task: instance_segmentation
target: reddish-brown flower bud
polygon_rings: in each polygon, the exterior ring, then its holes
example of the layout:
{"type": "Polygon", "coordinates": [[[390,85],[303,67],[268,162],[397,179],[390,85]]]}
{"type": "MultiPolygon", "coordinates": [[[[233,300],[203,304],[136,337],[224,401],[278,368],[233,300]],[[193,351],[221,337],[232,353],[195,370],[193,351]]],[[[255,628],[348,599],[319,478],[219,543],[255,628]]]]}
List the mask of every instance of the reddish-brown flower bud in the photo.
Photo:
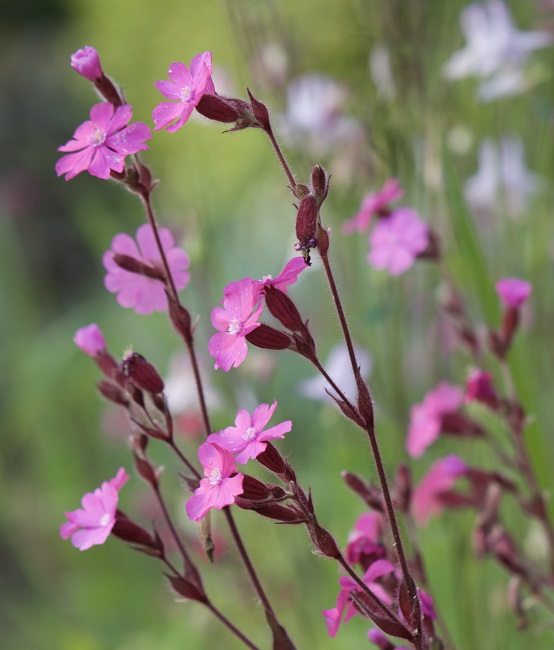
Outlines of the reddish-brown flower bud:
{"type": "Polygon", "coordinates": [[[105,350],[101,350],[96,355],[94,359],[97,365],[104,375],[111,379],[112,378],[117,379],[116,375],[120,371],[117,363],[110,353],[105,350]]]}
{"type": "Polygon", "coordinates": [[[235,498],[235,505],[242,509],[251,510],[262,516],[284,523],[291,524],[302,524],[306,522],[306,519],[302,512],[291,506],[286,506],[272,502],[266,503],[260,503],[247,499],[243,499],[241,495],[235,498]]]}
{"type": "Polygon", "coordinates": [[[170,293],[166,291],[167,299],[168,297],[169,313],[170,319],[175,329],[182,337],[186,341],[192,341],[192,330],[191,326],[192,322],[189,311],[180,304],[174,300],[170,293]]]}
{"type": "Polygon", "coordinates": [[[323,169],[320,165],[316,165],[312,171],[311,177],[313,192],[319,206],[323,203],[327,196],[329,187],[329,178],[323,169]]]}
{"type": "Polygon", "coordinates": [[[187,599],[204,603],[208,602],[205,593],[199,590],[198,586],[180,576],[173,576],[166,574],[164,574],[177,594],[187,599]]]}
{"type": "Polygon", "coordinates": [[[149,264],[144,263],[131,256],[118,253],[113,253],[113,261],[121,268],[132,273],[145,276],[156,280],[165,281],[165,275],[163,271],[149,264]]]}
{"type": "Polygon", "coordinates": [[[136,453],[134,454],[135,466],[140,476],[148,483],[154,487],[158,485],[161,472],[161,468],[156,469],[146,457],[139,457],[136,453]]]}
{"type": "Polygon", "coordinates": [[[291,348],[292,342],[290,336],[274,328],[262,323],[257,328],[253,330],[245,337],[248,342],[260,348],[274,350],[282,350],[291,348]]]}
{"type": "Polygon", "coordinates": [[[262,102],[254,97],[247,87],[247,91],[251,102],[252,111],[256,120],[259,124],[262,129],[269,132],[271,129],[268,109],[262,102]]]}
{"type": "Polygon", "coordinates": [[[146,530],[132,521],[121,511],[117,510],[116,515],[116,520],[112,530],[112,534],[123,541],[138,546],[144,547],[153,552],[149,555],[155,555],[159,557],[163,556],[163,544],[159,538],[155,538],[146,530]]]}
{"type": "Polygon", "coordinates": [[[453,412],[442,414],[441,421],[441,431],[446,434],[464,437],[481,437],[486,434],[481,425],[471,418],[461,413],[453,412]]]}
{"type": "Polygon", "coordinates": [[[399,509],[404,512],[408,511],[410,507],[412,488],[411,473],[409,468],[405,463],[401,463],[398,467],[395,477],[394,484],[394,491],[396,504],[399,509]]]}
{"type": "Polygon", "coordinates": [[[265,501],[271,497],[271,493],[265,483],[249,475],[245,474],[243,480],[243,491],[240,497],[253,501],[265,501]]]}
{"type": "Polygon", "coordinates": [[[341,558],[341,554],[337,544],[331,534],[316,522],[315,525],[308,527],[312,541],[317,550],[321,555],[335,559],[341,558]]]}
{"type": "Polygon", "coordinates": [[[110,381],[104,380],[100,380],[96,385],[98,390],[105,399],[115,403],[126,407],[129,405],[129,401],[124,391],[117,385],[110,381]]]}
{"type": "Polygon", "coordinates": [[[224,97],[214,94],[204,94],[195,108],[198,112],[209,119],[219,122],[226,123],[236,122],[239,118],[240,114],[236,107],[224,97]]]}
{"type": "Polygon", "coordinates": [[[383,508],[382,499],[380,495],[380,491],[374,486],[365,482],[358,476],[352,473],[345,471],[342,472],[342,477],[348,487],[356,494],[371,508],[380,512],[383,512],[383,508]]]}
{"type": "Polygon", "coordinates": [[[277,475],[281,475],[285,473],[287,464],[284,458],[274,445],[268,442],[265,450],[256,457],[256,460],[273,473],[277,475]]]}
{"type": "Polygon", "coordinates": [[[304,325],[299,312],[292,300],[283,292],[273,286],[269,286],[264,289],[266,304],[270,312],[283,326],[292,331],[300,331],[304,325]]]}
{"type": "Polygon", "coordinates": [[[298,210],[296,222],[296,235],[299,241],[301,247],[306,246],[315,236],[317,227],[318,215],[318,206],[316,198],[313,194],[309,194],[302,199],[298,210]]]}
{"type": "Polygon", "coordinates": [[[164,382],[155,368],[142,355],[132,352],[124,356],[121,367],[123,373],[130,381],[134,385],[141,389],[151,393],[161,393],[164,389],[164,382]]]}

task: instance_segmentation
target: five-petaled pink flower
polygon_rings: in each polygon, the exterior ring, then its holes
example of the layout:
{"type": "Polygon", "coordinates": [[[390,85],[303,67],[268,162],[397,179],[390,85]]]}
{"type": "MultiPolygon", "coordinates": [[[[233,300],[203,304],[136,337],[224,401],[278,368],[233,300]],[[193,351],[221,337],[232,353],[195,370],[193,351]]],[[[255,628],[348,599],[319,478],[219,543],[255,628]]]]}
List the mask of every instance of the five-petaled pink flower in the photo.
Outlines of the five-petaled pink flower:
{"type": "Polygon", "coordinates": [[[446,382],[441,382],[437,387],[429,392],[421,403],[413,406],[410,413],[410,422],[406,445],[409,455],[415,458],[420,457],[428,446],[434,442],[441,432],[442,422],[442,417],[447,414],[456,412],[463,402],[463,393],[460,388],[446,382]]]}
{"type": "Polygon", "coordinates": [[[71,537],[72,545],[82,551],[94,545],[103,544],[108,537],[115,523],[119,491],[130,477],[121,467],[114,478],[104,483],[92,493],[85,494],[81,500],[82,507],[72,512],[66,512],[67,522],[61,525],[59,532],[63,540],[71,537]]]}
{"type": "Polygon", "coordinates": [[[465,462],[455,455],[450,455],[435,462],[428,473],[415,488],[412,495],[411,510],[416,522],[421,526],[425,524],[431,516],[439,514],[445,508],[445,502],[443,498],[449,494],[456,480],[467,472],[468,467],[465,462]]]}
{"type": "Polygon", "coordinates": [[[91,325],[78,329],[75,333],[73,340],[78,347],[89,356],[93,358],[106,349],[106,344],[105,339],[99,327],[95,324],[91,324],[91,325]]]}
{"type": "Polygon", "coordinates": [[[71,66],[74,70],[87,79],[93,82],[103,76],[103,72],[98,53],[94,47],[89,46],[85,46],[71,55],[71,66]]]}
{"type": "Polygon", "coordinates": [[[516,278],[505,278],[498,281],[495,286],[497,292],[503,304],[506,308],[517,309],[523,305],[531,293],[532,287],[529,282],[516,278]]]}
{"type": "MultiPolygon", "coordinates": [[[[111,250],[106,251],[103,257],[103,264],[107,271],[104,282],[109,292],[117,293],[117,301],[122,307],[132,308],[139,314],[150,314],[154,311],[165,311],[168,305],[163,281],[126,270],[117,265],[113,257],[114,253],[129,256],[144,264],[149,265],[164,273],[160,256],[150,224],[142,224],[136,232],[136,243],[129,235],[121,233],[112,238],[111,250]]],[[[188,271],[189,261],[187,254],[181,249],[174,246],[174,240],[170,230],[161,227],[158,231],[175,286],[179,290],[184,288],[188,283],[190,275],[188,271]]]]}
{"type": "Polygon", "coordinates": [[[254,281],[248,277],[232,284],[232,289],[226,288],[224,292],[223,307],[215,307],[211,314],[211,321],[213,325],[219,332],[211,337],[208,346],[209,354],[216,359],[214,369],[221,368],[225,371],[229,371],[231,367],[238,367],[244,360],[248,352],[245,336],[261,324],[257,322],[263,308],[262,302],[255,307],[259,300],[259,291],[254,281]]]}
{"type": "Polygon", "coordinates": [[[178,101],[163,102],[156,106],[152,113],[152,117],[155,124],[155,131],[164,128],[169,132],[175,132],[185,124],[204,94],[214,94],[215,90],[211,77],[212,69],[212,52],[205,52],[195,56],[191,62],[190,69],[182,63],[176,62],[171,64],[168,71],[169,80],[158,81],[154,84],[162,94],[169,99],[178,101]]]}
{"type": "Polygon", "coordinates": [[[367,257],[368,262],[376,269],[386,269],[392,275],[398,275],[410,268],[417,256],[425,250],[429,243],[429,232],[428,227],[419,217],[415,210],[408,208],[397,208],[389,216],[380,218],[376,224],[369,238],[370,250],[367,257]]]}
{"type": "Polygon", "coordinates": [[[194,495],[186,502],[186,511],[189,518],[196,522],[201,520],[211,508],[221,509],[235,502],[235,497],[243,493],[243,474],[237,472],[237,466],[230,452],[211,442],[205,442],[199,447],[198,458],[204,469],[205,478],[200,481],[200,486],[195,490],[194,495]]]}
{"type": "MultiPolygon", "coordinates": [[[[336,606],[333,608],[322,612],[327,624],[329,636],[334,637],[337,633],[341,623],[349,620],[358,612],[351,599],[350,592],[361,591],[358,585],[350,576],[343,576],[338,580],[341,588],[337,597],[336,606]],[[343,617],[346,608],[346,613],[343,617]]],[[[375,581],[384,575],[394,572],[394,565],[385,559],[381,559],[374,562],[365,573],[362,580],[379,599],[385,604],[390,605],[392,600],[383,588],[375,581]]]]}
{"type": "Polygon", "coordinates": [[[359,232],[364,232],[368,230],[373,215],[384,212],[389,210],[389,204],[403,196],[403,190],[398,182],[396,178],[387,179],[382,189],[378,192],[368,194],[363,200],[359,211],[355,216],[343,223],[342,228],[342,232],[346,234],[350,234],[357,230],[359,232]]]}
{"type": "Polygon", "coordinates": [[[57,149],[61,152],[71,152],[59,159],[55,168],[58,176],[65,174],[65,179],[69,180],[86,170],[92,175],[102,179],[109,179],[111,170],[120,173],[124,170],[124,157],[149,148],[144,142],[152,137],[149,127],[141,122],[136,122],[126,127],[132,115],[132,106],[126,105],[115,108],[110,102],[103,102],[92,106],[90,113],[90,120],[83,123],[76,130],[72,140],[57,149]]]}
{"type": "Polygon", "coordinates": [[[218,433],[211,434],[208,438],[208,442],[214,443],[234,454],[236,462],[244,464],[251,458],[255,458],[268,447],[266,442],[277,438],[283,438],[284,434],[290,431],[292,427],[292,421],[285,421],[268,429],[264,429],[272,416],[277,404],[275,400],[271,406],[265,403],[258,406],[251,415],[244,409],[238,411],[234,426],[230,426],[218,433]]]}

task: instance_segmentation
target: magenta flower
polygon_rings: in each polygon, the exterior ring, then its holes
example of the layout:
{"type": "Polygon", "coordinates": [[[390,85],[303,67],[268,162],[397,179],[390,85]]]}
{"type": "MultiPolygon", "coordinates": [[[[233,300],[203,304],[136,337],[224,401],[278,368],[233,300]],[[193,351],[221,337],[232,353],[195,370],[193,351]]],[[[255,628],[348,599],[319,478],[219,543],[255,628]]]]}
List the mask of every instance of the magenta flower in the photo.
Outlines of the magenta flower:
{"type": "Polygon", "coordinates": [[[86,46],[83,48],[78,50],[71,55],[71,66],[74,70],[87,79],[93,82],[103,76],[103,72],[98,53],[94,47],[86,46]]]}
{"type": "Polygon", "coordinates": [[[410,422],[406,445],[409,455],[415,458],[420,457],[428,446],[434,442],[441,432],[442,422],[442,416],[457,411],[463,402],[463,393],[460,388],[446,382],[441,382],[438,386],[427,394],[422,403],[413,406],[410,413],[410,422]]]}
{"type": "MultiPolygon", "coordinates": [[[[103,264],[107,272],[104,283],[107,290],[117,294],[117,301],[122,307],[132,308],[139,314],[150,314],[154,311],[165,311],[168,306],[163,281],[128,271],[118,266],[113,258],[114,254],[126,255],[163,272],[163,266],[152,230],[149,224],[142,224],[136,232],[136,243],[129,235],[121,233],[112,238],[111,249],[104,253],[103,264]]],[[[189,259],[183,250],[174,246],[174,240],[170,230],[161,227],[158,232],[176,288],[180,290],[188,284],[190,275],[188,271],[189,259]]]]}
{"type": "Polygon", "coordinates": [[[262,289],[264,287],[271,286],[287,294],[287,287],[295,283],[296,283],[299,274],[307,268],[307,265],[303,256],[299,256],[291,259],[285,266],[282,272],[273,279],[270,275],[266,276],[265,275],[261,281],[256,281],[256,284],[262,289]]]}
{"type": "Polygon", "coordinates": [[[419,217],[415,210],[408,208],[398,208],[387,217],[380,218],[369,237],[370,251],[367,257],[368,262],[376,269],[387,269],[391,275],[398,275],[407,270],[413,263],[417,256],[427,248],[429,241],[429,231],[427,226],[419,217]]]}
{"type": "MultiPolygon", "coordinates": [[[[321,612],[325,618],[330,638],[334,637],[337,633],[341,623],[350,620],[357,612],[350,596],[351,591],[360,591],[360,588],[354,580],[348,576],[343,576],[338,580],[341,588],[337,597],[336,604],[334,608],[321,612]]],[[[394,572],[394,566],[388,560],[382,559],[373,563],[364,574],[362,580],[381,601],[386,604],[390,604],[392,601],[390,597],[382,587],[375,581],[384,575],[394,572]]]]}
{"type": "Polygon", "coordinates": [[[465,474],[468,468],[464,461],[454,455],[450,455],[435,462],[428,473],[413,491],[411,505],[411,511],[418,525],[423,526],[431,516],[439,514],[445,506],[443,497],[451,491],[456,479],[465,474]]]}
{"type": "Polygon", "coordinates": [[[517,309],[522,306],[529,296],[532,290],[531,284],[526,281],[516,278],[505,278],[498,281],[495,286],[497,292],[503,304],[506,308],[517,309]]]}
{"type": "Polygon", "coordinates": [[[103,102],[92,106],[90,113],[90,121],[86,121],[77,128],[72,140],[57,149],[61,152],[72,152],[59,159],[55,168],[58,176],[65,174],[65,179],[69,180],[87,169],[91,175],[104,179],[109,179],[111,170],[119,173],[123,172],[125,156],[149,148],[144,142],[151,138],[151,132],[146,124],[138,121],[126,127],[132,115],[132,106],[126,105],[115,108],[110,102],[103,102]]]}
{"type": "Polygon", "coordinates": [[[95,358],[98,354],[106,349],[106,343],[102,332],[96,324],[91,324],[91,325],[78,329],[75,334],[73,340],[78,347],[90,357],[95,358]]]}
{"type": "Polygon", "coordinates": [[[168,71],[169,80],[158,81],[154,84],[162,94],[169,99],[178,101],[163,102],[156,106],[152,113],[152,117],[155,124],[155,131],[164,128],[169,132],[175,132],[185,124],[204,94],[214,94],[215,90],[211,77],[212,69],[212,52],[205,52],[194,57],[191,62],[190,69],[182,63],[176,62],[171,64],[168,71]]]}
{"type": "Polygon", "coordinates": [[[214,369],[222,368],[226,373],[232,367],[237,367],[244,361],[248,350],[245,339],[246,335],[260,325],[257,321],[263,308],[263,303],[254,308],[259,299],[258,289],[255,282],[249,278],[245,278],[240,281],[232,283],[232,289],[228,291],[228,286],[224,292],[223,307],[216,307],[212,310],[211,319],[212,324],[219,332],[211,337],[208,346],[209,354],[216,359],[214,369]]]}
{"type": "Polygon", "coordinates": [[[283,438],[284,434],[290,431],[292,427],[292,421],[285,421],[268,429],[264,429],[272,416],[277,404],[275,400],[272,405],[262,404],[255,409],[251,416],[246,410],[242,409],[238,411],[234,427],[230,426],[218,433],[211,434],[208,438],[208,442],[214,443],[235,455],[235,461],[242,464],[246,463],[251,458],[255,458],[268,447],[266,442],[277,438],[283,438]]]}
{"type": "Polygon", "coordinates": [[[237,472],[237,467],[230,452],[211,442],[205,442],[199,447],[198,457],[204,469],[205,478],[200,481],[200,486],[195,490],[194,495],[186,502],[186,511],[189,518],[193,521],[198,522],[206,515],[211,508],[220,509],[235,502],[235,497],[243,493],[243,474],[237,472]]]}
{"type": "Polygon", "coordinates": [[[72,545],[82,551],[87,549],[94,545],[103,544],[108,537],[115,523],[119,491],[127,481],[129,477],[123,468],[120,468],[114,478],[104,483],[92,493],[86,493],[81,500],[82,508],[74,511],[65,513],[68,521],[60,526],[59,533],[63,540],[71,538],[72,545]]]}
{"type": "Polygon", "coordinates": [[[347,546],[345,552],[346,558],[349,564],[354,564],[366,562],[368,558],[374,561],[383,557],[385,551],[382,543],[383,529],[383,525],[382,516],[377,512],[366,512],[359,517],[354,526],[354,529],[349,533],[347,546]]]}
{"type": "Polygon", "coordinates": [[[342,228],[342,232],[346,234],[350,234],[355,231],[364,232],[368,230],[371,219],[375,214],[382,213],[390,210],[389,204],[394,201],[402,197],[404,192],[396,178],[387,179],[383,187],[379,192],[368,194],[363,200],[359,211],[355,216],[343,223],[342,228]]]}

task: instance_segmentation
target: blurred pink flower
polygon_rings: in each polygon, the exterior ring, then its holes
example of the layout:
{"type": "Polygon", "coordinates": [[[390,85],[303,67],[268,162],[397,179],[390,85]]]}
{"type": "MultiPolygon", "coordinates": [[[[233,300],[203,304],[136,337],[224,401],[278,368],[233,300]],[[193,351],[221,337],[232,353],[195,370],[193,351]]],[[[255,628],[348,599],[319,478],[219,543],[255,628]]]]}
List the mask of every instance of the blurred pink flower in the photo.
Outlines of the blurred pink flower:
{"type": "Polygon", "coordinates": [[[189,518],[193,521],[198,522],[206,515],[211,508],[221,509],[235,502],[235,497],[243,493],[243,474],[237,472],[237,467],[230,452],[210,442],[205,442],[199,447],[198,456],[206,477],[200,481],[200,486],[195,490],[194,495],[186,502],[186,511],[189,518]]]}
{"type": "Polygon", "coordinates": [[[91,325],[78,329],[75,333],[73,340],[78,347],[89,356],[93,358],[106,349],[106,343],[102,332],[96,324],[91,324],[91,325]]]}
{"type": "Polygon", "coordinates": [[[245,278],[240,281],[232,283],[232,290],[227,287],[224,291],[223,307],[216,306],[212,311],[211,318],[212,324],[219,332],[211,337],[208,346],[209,354],[216,359],[214,369],[221,368],[225,371],[229,371],[231,367],[238,367],[244,360],[248,351],[245,336],[259,326],[258,319],[263,308],[261,303],[255,308],[260,296],[255,283],[251,278],[245,278]]]}
{"type": "Polygon", "coordinates": [[[415,488],[412,495],[411,510],[414,517],[419,526],[423,526],[431,516],[439,514],[445,506],[441,497],[450,492],[456,480],[469,469],[463,460],[454,455],[450,455],[435,462],[428,473],[415,488]]]}
{"type": "Polygon", "coordinates": [[[410,413],[410,422],[406,445],[409,455],[416,458],[421,456],[427,447],[433,443],[440,434],[443,415],[457,411],[463,402],[463,393],[460,388],[446,382],[441,382],[438,386],[427,394],[422,402],[413,406],[410,413]]]}
{"type": "MultiPolygon", "coordinates": [[[[358,585],[350,576],[343,576],[338,580],[341,588],[337,597],[336,606],[333,608],[322,612],[327,624],[329,636],[333,637],[337,634],[341,621],[345,623],[353,617],[358,611],[355,607],[350,596],[351,591],[361,591],[358,585]]],[[[374,562],[365,573],[362,580],[383,603],[388,604],[392,602],[391,598],[379,584],[374,582],[384,575],[395,572],[394,566],[387,560],[381,559],[374,562]]]]}
{"type": "Polygon", "coordinates": [[[154,109],[152,115],[156,130],[164,128],[169,132],[175,132],[185,124],[204,94],[214,94],[215,90],[211,77],[212,71],[212,53],[208,51],[197,55],[191,61],[190,69],[182,63],[176,62],[171,64],[168,71],[169,80],[156,81],[154,85],[164,96],[175,101],[159,103],[154,109]]]}
{"type": "Polygon", "coordinates": [[[102,544],[106,541],[115,523],[118,500],[118,493],[129,478],[124,469],[120,468],[114,478],[104,483],[92,493],[86,493],[81,500],[82,508],[74,511],[65,513],[68,521],[60,526],[59,534],[64,540],[70,537],[73,545],[81,551],[86,550],[92,546],[102,544]]]}
{"type": "Polygon", "coordinates": [[[111,170],[119,173],[123,172],[125,156],[149,148],[144,142],[151,138],[151,132],[146,124],[138,121],[126,127],[132,115],[132,106],[126,105],[115,108],[110,102],[102,102],[91,107],[90,121],[86,121],[77,128],[72,140],[57,149],[63,152],[72,152],[59,159],[55,168],[58,176],[65,174],[65,179],[69,180],[86,170],[92,175],[102,179],[109,179],[111,170]]]}
{"type": "Polygon", "coordinates": [[[342,224],[342,232],[346,234],[350,234],[355,231],[364,232],[369,229],[371,218],[376,214],[390,210],[390,203],[402,197],[404,192],[396,178],[390,178],[385,181],[383,188],[378,192],[368,194],[363,200],[359,212],[353,217],[342,224]]]}
{"type": "Polygon", "coordinates": [[[477,401],[486,404],[494,409],[498,404],[498,397],[494,388],[491,374],[476,368],[472,368],[466,381],[466,385],[465,402],[477,401]]]}
{"type": "Polygon", "coordinates": [[[85,46],[71,55],[71,66],[74,70],[87,79],[93,82],[103,76],[103,71],[98,53],[94,47],[89,46],[85,46]]]}
{"type": "Polygon", "coordinates": [[[532,290],[532,286],[529,282],[516,278],[505,278],[498,281],[495,286],[497,292],[503,304],[506,308],[517,309],[522,306],[529,296],[532,290]]]}
{"type": "MultiPolygon", "coordinates": [[[[133,258],[144,264],[149,265],[163,272],[162,262],[150,224],[143,224],[136,230],[136,242],[129,235],[121,233],[113,238],[110,250],[106,251],[103,257],[103,264],[107,272],[104,281],[107,290],[117,294],[117,301],[122,307],[134,309],[137,314],[150,314],[154,311],[165,311],[168,306],[163,281],[126,270],[117,265],[114,259],[114,254],[122,254],[133,258]]],[[[187,286],[190,275],[188,271],[189,259],[183,250],[174,246],[174,238],[167,228],[159,228],[159,235],[176,288],[180,290],[187,286]]]]}
{"type": "Polygon", "coordinates": [[[381,514],[373,511],[362,514],[357,520],[352,531],[349,533],[347,546],[345,552],[346,559],[349,564],[356,564],[361,562],[368,557],[372,560],[381,559],[385,552],[382,542],[383,528],[383,523],[381,514]]]}
{"type": "Polygon", "coordinates": [[[251,458],[255,458],[268,447],[266,442],[277,438],[283,438],[284,434],[290,431],[292,427],[292,421],[285,421],[268,429],[264,428],[272,416],[277,404],[275,400],[271,406],[265,403],[258,406],[251,415],[244,409],[238,411],[234,427],[230,426],[218,433],[211,434],[207,441],[213,443],[235,455],[235,461],[242,464],[246,463],[251,458]]]}
{"type": "Polygon", "coordinates": [[[378,220],[369,238],[370,250],[367,258],[369,263],[376,269],[386,269],[392,275],[398,275],[410,268],[418,255],[427,248],[429,241],[429,233],[427,225],[419,217],[415,210],[408,208],[398,208],[389,215],[378,220]]]}

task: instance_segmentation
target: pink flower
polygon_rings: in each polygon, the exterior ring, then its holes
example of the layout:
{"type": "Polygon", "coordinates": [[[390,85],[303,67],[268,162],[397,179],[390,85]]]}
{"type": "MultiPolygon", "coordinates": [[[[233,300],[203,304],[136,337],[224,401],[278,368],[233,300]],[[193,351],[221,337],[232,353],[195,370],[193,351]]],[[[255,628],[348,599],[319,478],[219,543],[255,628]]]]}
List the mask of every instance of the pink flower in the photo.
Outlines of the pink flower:
{"type": "Polygon", "coordinates": [[[86,46],[83,48],[78,50],[71,55],[71,66],[74,70],[87,79],[93,82],[103,76],[103,72],[98,53],[94,47],[86,46]]]}
{"type": "Polygon", "coordinates": [[[124,469],[120,468],[114,478],[104,483],[92,493],[86,493],[81,500],[82,508],[74,511],[65,513],[68,521],[61,525],[59,532],[63,540],[71,537],[72,544],[81,551],[86,550],[92,546],[102,544],[106,541],[116,521],[116,512],[118,501],[118,493],[129,478],[124,469]]]}
{"type": "Polygon", "coordinates": [[[163,102],[156,106],[152,113],[152,117],[155,124],[155,131],[164,128],[169,132],[175,132],[185,124],[204,94],[214,94],[215,90],[211,77],[212,69],[212,52],[205,52],[194,57],[191,62],[190,69],[182,63],[176,62],[171,64],[168,71],[170,81],[166,80],[155,82],[155,85],[164,96],[178,102],[163,102]]]}
{"type": "Polygon", "coordinates": [[[272,286],[281,291],[287,294],[287,287],[297,282],[297,280],[300,273],[308,267],[303,256],[299,256],[291,259],[285,266],[282,272],[277,277],[273,278],[269,275],[264,277],[261,281],[255,281],[262,291],[264,287],[272,286]]]}
{"type": "Polygon", "coordinates": [[[90,357],[95,358],[98,354],[106,349],[106,343],[102,332],[96,324],[90,324],[92,325],[78,329],[75,334],[73,340],[78,347],[90,357]]]}
{"type": "Polygon", "coordinates": [[[271,406],[265,403],[258,406],[251,415],[244,409],[238,411],[234,427],[230,426],[218,433],[211,434],[208,438],[208,442],[214,443],[235,455],[235,461],[242,464],[246,463],[251,458],[255,458],[267,448],[267,441],[283,437],[285,433],[290,431],[292,427],[292,421],[285,421],[266,430],[264,428],[272,416],[277,404],[275,400],[271,406]]]}
{"type": "Polygon", "coordinates": [[[356,522],[353,530],[349,533],[347,546],[345,552],[346,558],[349,564],[355,564],[363,562],[368,559],[374,561],[383,557],[384,553],[384,548],[382,543],[383,527],[382,516],[377,512],[366,512],[360,516],[356,522]]]}
{"type": "Polygon", "coordinates": [[[343,223],[342,228],[342,232],[346,234],[350,234],[355,231],[364,232],[369,228],[370,222],[373,215],[387,211],[390,209],[388,204],[402,197],[404,192],[395,178],[387,179],[383,187],[379,192],[368,194],[363,200],[359,211],[355,216],[343,223]]]}
{"type": "Polygon", "coordinates": [[[200,481],[200,486],[195,490],[194,495],[186,502],[186,511],[189,518],[193,521],[198,522],[206,515],[211,508],[220,509],[235,502],[235,497],[243,493],[243,474],[237,472],[237,467],[230,452],[211,442],[206,442],[199,446],[198,457],[204,469],[205,478],[200,481]]]}
{"type": "MultiPolygon", "coordinates": [[[[113,258],[114,253],[129,256],[144,264],[150,265],[163,272],[163,266],[150,224],[142,224],[136,232],[136,243],[129,235],[121,233],[114,237],[111,244],[111,249],[104,253],[103,264],[107,271],[104,281],[107,290],[117,294],[117,302],[123,307],[132,308],[139,314],[150,314],[154,311],[165,311],[168,306],[163,281],[128,271],[118,266],[113,258]]],[[[182,289],[188,284],[190,275],[188,271],[189,259],[183,250],[174,246],[174,238],[167,228],[159,228],[159,235],[175,285],[178,290],[182,289]]]]}
{"type": "Polygon", "coordinates": [[[232,290],[228,291],[229,287],[224,291],[223,307],[216,307],[212,310],[211,319],[212,324],[219,332],[211,337],[208,346],[209,354],[216,359],[214,369],[222,368],[226,373],[232,367],[238,367],[244,360],[248,352],[245,336],[260,325],[257,321],[263,308],[262,303],[255,307],[259,299],[258,292],[255,282],[249,278],[245,278],[232,284],[232,290]]]}
{"type": "Polygon", "coordinates": [[[429,233],[427,225],[421,220],[415,210],[408,208],[398,208],[387,217],[380,218],[369,237],[370,251],[366,260],[376,269],[387,269],[391,275],[398,275],[407,270],[413,263],[416,257],[427,248],[429,241],[429,233]]]}
{"type": "Polygon", "coordinates": [[[442,417],[447,414],[455,412],[463,402],[463,393],[460,388],[446,382],[441,382],[438,386],[427,394],[422,403],[413,406],[410,413],[410,422],[406,445],[409,455],[415,458],[420,457],[428,446],[432,444],[440,434],[442,425],[442,417]]]}
{"type": "Polygon", "coordinates": [[[411,506],[412,513],[417,523],[421,526],[425,524],[431,516],[439,514],[444,509],[444,501],[440,498],[451,490],[457,478],[466,473],[468,467],[461,459],[453,454],[433,463],[429,472],[416,487],[413,492],[411,506]]]}
{"type": "Polygon", "coordinates": [[[474,367],[470,372],[466,382],[465,402],[478,401],[488,405],[492,408],[498,407],[498,397],[494,388],[491,374],[480,370],[474,367]]]}
{"type": "Polygon", "coordinates": [[[126,105],[115,108],[110,102],[103,102],[92,106],[90,113],[90,120],[83,123],[75,131],[74,138],[57,149],[64,152],[72,152],[59,159],[55,168],[58,176],[65,174],[65,179],[69,180],[87,169],[91,175],[104,179],[109,179],[111,170],[119,173],[123,172],[125,156],[149,148],[144,142],[151,138],[151,132],[146,124],[138,121],[126,127],[132,115],[132,106],[126,105]]]}
{"type": "Polygon", "coordinates": [[[532,290],[531,284],[523,280],[516,278],[505,278],[498,281],[495,286],[497,292],[503,304],[506,308],[517,309],[527,300],[532,290]]]}
{"type": "MultiPolygon", "coordinates": [[[[326,620],[329,636],[333,637],[337,634],[341,621],[345,623],[353,617],[357,612],[350,596],[351,591],[360,591],[360,588],[354,580],[348,576],[343,576],[338,580],[341,587],[338,595],[335,608],[323,611],[322,613],[326,620]]],[[[373,563],[364,574],[362,580],[381,601],[386,604],[390,604],[392,601],[390,597],[380,585],[374,582],[384,575],[394,572],[394,567],[388,560],[382,559],[373,563]]]]}

